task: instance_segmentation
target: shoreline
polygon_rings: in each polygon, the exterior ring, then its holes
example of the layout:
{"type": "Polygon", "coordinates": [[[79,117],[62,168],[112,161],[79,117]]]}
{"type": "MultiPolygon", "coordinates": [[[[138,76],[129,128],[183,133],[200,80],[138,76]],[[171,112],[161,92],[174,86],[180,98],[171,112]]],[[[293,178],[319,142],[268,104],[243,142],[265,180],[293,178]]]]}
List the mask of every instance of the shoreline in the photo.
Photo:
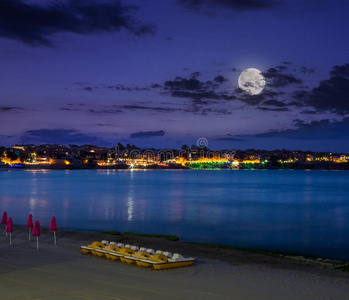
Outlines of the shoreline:
{"type": "Polygon", "coordinates": [[[43,228],[39,241],[39,250],[36,249],[36,239],[28,240],[28,229],[16,226],[13,233],[11,246],[2,229],[0,233],[0,284],[2,292],[2,299],[150,299],[287,299],[346,299],[349,292],[349,273],[331,269],[326,266],[280,257],[231,249],[214,249],[200,245],[168,240],[161,238],[120,235],[117,236],[103,233],[64,231],[57,231],[57,247],[53,242],[53,233],[43,228]],[[87,254],[83,254],[80,247],[101,240],[120,242],[156,249],[177,252],[185,256],[194,256],[196,260],[193,266],[166,270],[154,270],[87,254]]]}
{"type": "MultiPolygon", "coordinates": [[[[349,260],[342,260],[300,253],[283,252],[277,251],[254,248],[237,247],[226,245],[184,241],[180,240],[177,236],[171,235],[147,234],[137,234],[132,232],[102,231],[80,230],[58,230],[56,234],[68,239],[78,237],[79,239],[83,238],[90,244],[95,241],[99,241],[103,240],[119,242],[126,244],[134,244],[140,247],[154,248],[161,250],[175,252],[185,251],[186,256],[195,257],[195,253],[191,249],[199,250],[197,252],[205,258],[215,259],[234,264],[234,260],[229,259],[228,252],[235,255],[239,252],[239,258],[245,255],[247,260],[250,259],[255,262],[255,258],[259,256],[269,257],[279,259],[285,259],[317,266],[321,266],[333,270],[338,270],[342,272],[347,272],[349,277],[349,260]],[[165,246],[171,247],[177,251],[166,249],[160,249],[165,246]],[[214,251],[218,253],[212,255],[214,251]],[[223,254],[221,257],[217,254],[223,254]],[[144,245],[139,243],[144,242],[144,245]]],[[[13,239],[18,231],[22,237],[23,232],[28,232],[28,229],[23,225],[14,225],[13,239]]],[[[42,235],[47,236],[54,235],[46,227],[42,226],[41,231],[42,235]]],[[[48,239],[45,236],[45,241],[48,239]]],[[[269,260],[263,260],[266,262],[269,260]]],[[[3,226],[1,227],[4,231],[3,226]]]]}
{"type": "MultiPolygon", "coordinates": [[[[349,277],[349,260],[336,260],[323,257],[309,256],[300,254],[282,253],[264,250],[250,248],[234,247],[216,244],[207,244],[168,239],[162,236],[153,237],[140,234],[140,235],[135,234],[129,235],[124,233],[116,234],[111,234],[107,232],[75,231],[73,230],[59,230],[57,233],[57,239],[61,238],[66,239],[75,239],[85,241],[81,246],[90,244],[95,241],[105,240],[120,243],[136,245],[140,247],[144,247],[173,252],[179,252],[185,256],[203,259],[211,259],[234,264],[240,263],[243,264],[253,263],[277,266],[284,263],[291,265],[298,264],[323,268],[329,270],[338,271],[345,274],[349,277]]],[[[46,228],[42,226],[40,239],[47,243],[54,234],[46,228]]],[[[26,227],[16,225],[12,239],[14,241],[17,231],[22,236],[29,231],[26,227]]]]}
{"type": "Polygon", "coordinates": [[[24,165],[20,164],[15,167],[2,167],[3,171],[8,170],[16,170],[20,169],[27,170],[131,170],[129,169],[136,170],[314,170],[345,171],[349,170],[349,163],[333,163],[329,164],[317,163],[297,163],[273,166],[264,165],[259,163],[255,163],[253,164],[242,164],[237,167],[232,167],[229,165],[217,165],[213,164],[202,167],[185,166],[178,164],[173,164],[168,166],[156,165],[146,166],[148,167],[140,166],[134,166],[131,168],[128,164],[123,164],[112,166],[99,166],[94,164],[74,165],[75,164],[68,165],[62,164],[40,165],[24,165]]]}

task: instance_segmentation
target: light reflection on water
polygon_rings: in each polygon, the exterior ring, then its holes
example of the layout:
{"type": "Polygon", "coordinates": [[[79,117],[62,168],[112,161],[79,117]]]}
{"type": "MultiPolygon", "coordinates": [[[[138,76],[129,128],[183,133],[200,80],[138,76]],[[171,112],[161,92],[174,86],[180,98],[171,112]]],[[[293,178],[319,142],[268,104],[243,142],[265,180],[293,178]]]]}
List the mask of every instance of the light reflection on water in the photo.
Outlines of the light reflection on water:
{"type": "Polygon", "coordinates": [[[348,183],[349,171],[290,171],[268,170],[250,171],[244,170],[210,171],[176,170],[121,171],[115,170],[31,171],[0,172],[0,209],[6,210],[12,217],[15,224],[24,225],[30,212],[44,227],[48,227],[52,215],[56,216],[59,228],[76,230],[95,231],[115,230],[125,232],[168,234],[178,235],[181,240],[209,243],[226,244],[233,246],[278,250],[285,252],[296,252],[349,260],[349,190],[348,183]]]}

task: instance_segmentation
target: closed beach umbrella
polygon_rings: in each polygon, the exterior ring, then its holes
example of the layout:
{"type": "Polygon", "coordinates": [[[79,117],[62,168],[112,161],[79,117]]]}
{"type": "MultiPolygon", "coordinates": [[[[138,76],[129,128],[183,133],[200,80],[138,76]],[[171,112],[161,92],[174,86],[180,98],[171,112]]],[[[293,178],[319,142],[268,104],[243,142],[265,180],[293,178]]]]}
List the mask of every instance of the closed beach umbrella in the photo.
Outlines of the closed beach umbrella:
{"type": "Polygon", "coordinates": [[[10,235],[10,245],[12,245],[12,235],[11,237],[13,230],[13,222],[11,217],[9,217],[7,221],[6,229],[6,233],[9,233],[10,235]]]}
{"type": "Polygon", "coordinates": [[[58,230],[56,222],[56,219],[54,215],[51,219],[49,230],[49,231],[53,231],[54,233],[54,243],[56,246],[56,231],[58,230]]]}
{"type": "Polygon", "coordinates": [[[37,219],[34,223],[34,227],[33,229],[32,236],[37,237],[37,250],[39,250],[39,245],[38,238],[41,234],[40,225],[38,220],[37,219]]]}
{"type": "MultiPolygon", "coordinates": [[[[1,224],[7,226],[7,213],[8,212],[4,211],[2,217],[1,224]]],[[[7,233],[6,231],[6,235],[7,237],[7,233]]]]}
{"type": "Polygon", "coordinates": [[[31,238],[31,231],[33,228],[33,223],[32,218],[33,218],[32,214],[29,214],[26,226],[26,228],[30,229],[29,230],[29,241],[31,238]]]}

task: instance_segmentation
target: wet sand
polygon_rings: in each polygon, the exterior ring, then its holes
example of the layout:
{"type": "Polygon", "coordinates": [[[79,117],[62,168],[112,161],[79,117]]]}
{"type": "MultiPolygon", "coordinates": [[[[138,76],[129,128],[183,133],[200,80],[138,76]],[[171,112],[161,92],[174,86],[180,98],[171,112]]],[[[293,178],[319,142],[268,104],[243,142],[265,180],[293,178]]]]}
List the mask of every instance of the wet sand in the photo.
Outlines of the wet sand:
{"type": "Polygon", "coordinates": [[[28,242],[28,230],[16,227],[12,237],[12,246],[9,245],[9,237],[5,237],[3,225],[0,232],[0,299],[7,299],[204,299],[344,299],[348,299],[349,291],[349,273],[330,269],[323,265],[286,258],[229,249],[216,249],[185,243],[168,241],[164,239],[90,233],[69,232],[57,231],[57,247],[53,243],[53,233],[43,230],[39,242],[40,249],[36,250],[36,237],[28,242]],[[82,254],[80,247],[102,239],[180,253],[186,256],[196,257],[196,263],[190,267],[166,270],[154,270],[94,256],[82,254]]]}

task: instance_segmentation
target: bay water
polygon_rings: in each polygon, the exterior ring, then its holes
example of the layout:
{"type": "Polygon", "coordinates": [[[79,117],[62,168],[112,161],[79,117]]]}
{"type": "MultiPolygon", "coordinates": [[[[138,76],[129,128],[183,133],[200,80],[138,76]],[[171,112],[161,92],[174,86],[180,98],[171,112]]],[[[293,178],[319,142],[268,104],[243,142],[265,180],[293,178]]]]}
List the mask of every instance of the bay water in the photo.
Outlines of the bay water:
{"type": "MultiPolygon", "coordinates": [[[[146,233],[176,235],[183,241],[226,245],[337,259],[349,260],[349,171],[265,170],[17,170],[12,172],[0,171],[0,214],[4,210],[12,217],[15,225],[25,226],[29,212],[39,221],[42,227],[48,228],[52,215],[56,216],[58,229],[97,232],[113,230],[123,232],[146,233]]],[[[1,225],[0,230],[4,231],[5,227],[1,225]]]]}

